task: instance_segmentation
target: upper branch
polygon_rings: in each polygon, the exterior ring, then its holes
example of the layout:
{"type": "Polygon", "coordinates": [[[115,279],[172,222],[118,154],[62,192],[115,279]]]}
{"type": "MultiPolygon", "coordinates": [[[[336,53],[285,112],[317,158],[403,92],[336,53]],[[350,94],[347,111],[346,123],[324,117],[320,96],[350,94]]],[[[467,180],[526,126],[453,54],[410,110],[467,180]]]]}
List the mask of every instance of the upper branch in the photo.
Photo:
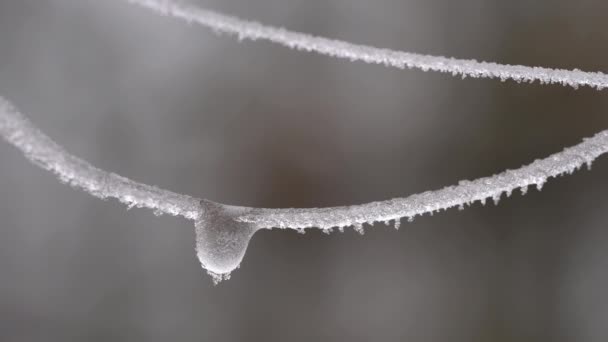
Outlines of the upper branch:
{"type": "Polygon", "coordinates": [[[519,82],[531,82],[538,81],[543,84],[554,83],[573,87],[588,86],[600,89],[608,87],[608,75],[598,72],[586,72],[578,70],[568,70],[516,65],[506,65],[493,63],[426,55],[380,48],[321,37],[287,30],[283,28],[270,26],[194,6],[179,3],[174,0],[127,0],[128,2],[139,5],[165,15],[174,17],[210,28],[217,32],[235,35],[242,39],[249,39],[253,40],[262,39],[292,48],[350,60],[384,65],[401,69],[414,68],[426,71],[435,71],[478,78],[498,78],[504,81],[510,79],[519,82]]]}

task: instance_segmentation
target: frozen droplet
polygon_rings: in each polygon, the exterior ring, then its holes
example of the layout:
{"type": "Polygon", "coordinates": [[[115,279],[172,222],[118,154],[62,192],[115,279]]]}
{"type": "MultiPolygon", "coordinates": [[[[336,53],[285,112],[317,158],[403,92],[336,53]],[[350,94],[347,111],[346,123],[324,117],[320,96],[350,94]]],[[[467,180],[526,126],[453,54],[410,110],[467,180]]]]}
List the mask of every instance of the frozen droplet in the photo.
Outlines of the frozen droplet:
{"type": "Polygon", "coordinates": [[[231,271],[237,268],[242,260],[247,248],[248,244],[256,229],[252,224],[238,221],[237,218],[246,213],[249,209],[239,207],[224,205],[205,200],[201,200],[202,214],[195,224],[196,228],[196,247],[197,255],[203,267],[214,277],[214,281],[219,281],[227,279],[231,271]]]}
{"type": "Polygon", "coordinates": [[[344,232],[344,228],[345,227],[341,226],[339,227],[338,228],[339,232],[342,233],[344,232]]]}
{"type": "Polygon", "coordinates": [[[154,215],[158,217],[158,216],[162,216],[163,215],[163,211],[159,210],[154,210],[154,215]]]}
{"type": "Polygon", "coordinates": [[[399,229],[401,225],[401,223],[400,219],[395,219],[395,224],[394,226],[396,230],[400,230],[399,229]]]}
{"type": "Polygon", "coordinates": [[[528,186],[526,185],[521,187],[521,191],[522,195],[526,195],[526,194],[528,190],[528,186]]]}
{"type": "Polygon", "coordinates": [[[299,234],[305,234],[305,229],[303,228],[300,228],[296,229],[299,234]]]}
{"type": "Polygon", "coordinates": [[[414,216],[409,216],[408,218],[407,216],[407,221],[411,223],[412,222],[414,221],[414,216]]]}

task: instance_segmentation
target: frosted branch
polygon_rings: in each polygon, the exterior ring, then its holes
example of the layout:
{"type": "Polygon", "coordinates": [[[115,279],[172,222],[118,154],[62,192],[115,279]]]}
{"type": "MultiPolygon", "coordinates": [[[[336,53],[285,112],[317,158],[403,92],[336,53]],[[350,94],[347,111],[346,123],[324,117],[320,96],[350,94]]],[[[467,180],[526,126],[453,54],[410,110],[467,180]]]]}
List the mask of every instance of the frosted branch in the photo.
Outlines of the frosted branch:
{"type": "MultiPolygon", "coordinates": [[[[138,183],[124,177],[96,168],[87,162],[71,155],[38,129],[6,100],[0,97],[0,136],[20,150],[32,162],[56,174],[61,180],[100,198],[115,198],[131,207],[135,206],[153,209],[158,214],[180,215],[195,221],[197,255],[202,265],[217,281],[228,278],[231,271],[239,266],[251,238],[258,229],[280,228],[301,230],[316,226],[328,232],[335,228],[342,229],[352,226],[362,234],[364,224],[372,225],[376,222],[393,223],[398,228],[402,218],[412,219],[416,216],[456,207],[462,208],[477,201],[484,203],[490,197],[497,203],[503,194],[509,195],[518,188],[525,193],[530,185],[540,189],[549,178],[571,173],[586,163],[589,167],[594,159],[608,151],[608,131],[604,131],[575,146],[516,170],[509,170],[494,176],[461,182],[457,185],[406,197],[359,205],[324,208],[296,209],[271,209],[230,206],[175,193],[152,186],[138,183]]],[[[508,79],[523,82],[555,83],[575,87],[588,86],[600,89],[608,87],[608,74],[508,65],[417,54],[378,48],[294,32],[167,0],[126,0],[160,13],[203,25],[217,32],[236,35],[241,39],[266,40],[299,50],[310,51],[330,56],[379,64],[402,69],[411,68],[449,73],[462,76],[508,79]]]]}
{"type": "Polygon", "coordinates": [[[207,27],[219,33],[235,35],[240,39],[265,40],[299,50],[318,53],[324,55],[399,68],[399,69],[412,68],[428,71],[436,71],[464,77],[500,79],[504,81],[508,79],[520,82],[531,82],[538,81],[543,84],[559,84],[573,87],[588,86],[598,89],[602,89],[608,86],[608,75],[598,72],[586,72],[578,70],[568,70],[516,65],[508,65],[419,54],[374,47],[300,33],[247,20],[171,0],[127,0],[128,2],[145,7],[163,15],[170,16],[207,27]]]}
{"type": "Polygon", "coordinates": [[[471,181],[463,180],[457,185],[400,198],[360,205],[324,208],[304,209],[254,209],[246,215],[239,217],[241,221],[250,223],[260,228],[276,227],[298,229],[310,227],[318,227],[324,229],[338,228],[353,226],[360,230],[363,224],[372,224],[376,222],[387,222],[394,220],[398,223],[402,217],[411,220],[416,216],[448,209],[454,207],[463,207],[479,200],[483,205],[489,197],[497,204],[503,194],[510,196],[514,190],[519,189],[525,194],[529,186],[536,186],[539,191],[549,178],[565,174],[570,174],[585,164],[590,168],[595,159],[608,151],[608,130],[586,139],[579,144],[515,170],[508,170],[496,175],[471,181]]]}
{"type": "Polygon", "coordinates": [[[152,186],[138,183],[124,177],[94,167],[87,162],[68,153],[37,128],[25,117],[16,110],[14,106],[5,99],[0,96],[0,136],[20,150],[31,161],[42,168],[55,173],[59,179],[75,187],[80,188],[94,196],[102,199],[109,198],[115,198],[129,206],[143,207],[153,209],[158,214],[180,215],[190,219],[197,219],[200,214],[200,200],[189,196],[178,194],[152,186]]]}
{"type": "Polygon", "coordinates": [[[20,150],[31,161],[39,166],[56,174],[61,180],[100,198],[115,198],[128,205],[153,209],[158,214],[180,215],[195,221],[197,240],[197,255],[203,266],[217,281],[228,278],[231,271],[238,267],[244,255],[250,239],[257,230],[276,227],[300,230],[311,227],[317,227],[328,231],[335,227],[340,229],[351,226],[362,233],[363,224],[394,221],[395,227],[399,226],[401,218],[413,219],[415,216],[447,209],[452,207],[469,205],[477,201],[484,202],[491,197],[496,203],[504,193],[510,195],[516,188],[525,193],[530,185],[540,189],[549,178],[571,173],[585,164],[589,167],[596,158],[608,151],[608,130],[599,133],[575,146],[516,170],[509,170],[494,176],[482,178],[472,181],[461,181],[458,185],[401,198],[352,206],[304,209],[271,209],[230,206],[175,193],[132,181],[124,177],[94,167],[85,161],[71,155],[37,128],[7,101],[0,96],[0,136],[20,150]]]}

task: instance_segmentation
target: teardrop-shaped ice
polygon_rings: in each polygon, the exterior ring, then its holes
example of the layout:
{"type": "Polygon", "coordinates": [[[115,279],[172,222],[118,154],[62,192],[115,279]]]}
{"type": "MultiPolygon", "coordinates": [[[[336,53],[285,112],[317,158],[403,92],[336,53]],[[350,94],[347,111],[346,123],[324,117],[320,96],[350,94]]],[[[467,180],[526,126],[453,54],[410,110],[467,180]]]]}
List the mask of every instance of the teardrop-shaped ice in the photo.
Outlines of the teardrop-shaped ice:
{"type": "Polygon", "coordinates": [[[236,221],[237,217],[246,213],[249,209],[239,207],[220,204],[205,200],[201,201],[202,212],[201,217],[195,222],[196,232],[196,247],[197,255],[203,267],[216,279],[223,279],[230,274],[230,272],[239,267],[247,248],[249,241],[257,229],[249,223],[236,221]]]}

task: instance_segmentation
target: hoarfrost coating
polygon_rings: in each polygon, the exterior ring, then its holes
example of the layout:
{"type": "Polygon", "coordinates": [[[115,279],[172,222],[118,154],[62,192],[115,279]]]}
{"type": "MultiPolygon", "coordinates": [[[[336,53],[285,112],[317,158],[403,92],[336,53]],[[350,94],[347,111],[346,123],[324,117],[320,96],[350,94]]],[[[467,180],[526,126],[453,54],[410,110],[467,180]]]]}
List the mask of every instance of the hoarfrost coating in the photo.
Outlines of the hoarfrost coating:
{"type": "Polygon", "coordinates": [[[344,227],[352,226],[362,234],[364,224],[393,221],[395,228],[399,227],[401,218],[406,217],[410,220],[416,216],[480,201],[484,203],[487,198],[491,198],[497,203],[503,193],[509,195],[516,189],[521,189],[524,194],[530,185],[536,185],[539,191],[548,178],[571,173],[584,165],[590,166],[595,159],[608,151],[608,131],[603,131],[575,146],[516,170],[508,170],[500,174],[471,181],[461,181],[458,185],[401,198],[352,206],[304,209],[271,209],[230,206],[175,193],[132,181],[124,177],[96,168],[83,160],[71,155],[37,128],[8,101],[0,97],[0,136],[20,150],[28,159],[37,165],[56,174],[59,179],[100,198],[115,198],[128,205],[153,209],[157,213],[180,215],[195,221],[197,255],[202,265],[217,281],[228,279],[231,271],[239,267],[251,238],[257,230],[276,227],[300,231],[305,228],[318,227],[329,233],[335,226],[342,232],[344,227]]]}
{"type": "Polygon", "coordinates": [[[587,72],[576,69],[568,70],[516,65],[510,65],[419,54],[380,48],[290,31],[283,28],[270,26],[194,6],[181,3],[174,0],[127,0],[128,2],[145,7],[163,15],[170,16],[184,20],[189,23],[195,23],[212,29],[217,32],[235,35],[240,39],[260,40],[266,40],[295,49],[356,61],[362,61],[367,63],[380,64],[401,69],[414,68],[426,71],[436,71],[464,77],[500,79],[504,81],[508,79],[520,82],[531,82],[538,81],[543,84],[559,84],[576,88],[580,86],[588,86],[598,89],[608,88],[608,75],[600,72],[587,72]]]}
{"type": "MultiPolygon", "coordinates": [[[[392,223],[397,230],[403,217],[411,221],[416,216],[456,207],[462,208],[477,201],[485,204],[489,197],[497,204],[504,193],[508,196],[518,188],[524,195],[529,187],[534,185],[540,190],[549,178],[571,173],[585,164],[589,167],[596,158],[608,151],[608,131],[603,131],[573,147],[515,170],[508,170],[500,174],[471,181],[462,181],[457,185],[400,198],[358,205],[326,208],[282,209],[250,208],[226,205],[176,193],[136,182],[116,174],[99,169],[67,152],[37,128],[8,101],[0,97],[0,136],[20,150],[33,163],[56,174],[60,180],[100,198],[115,198],[129,207],[142,207],[153,209],[155,214],[179,215],[195,221],[196,250],[200,263],[217,282],[229,278],[232,271],[239,267],[251,238],[257,230],[275,228],[294,229],[302,233],[306,228],[317,227],[329,234],[335,228],[342,232],[346,226],[364,234],[364,224],[371,225],[377,222],[392,223]]],[[[402,69],[411,68],[449,73],[462,76],[508,79],[523,82],[555,83],[574,87],[587,86],[602,89],[608,86],[608,75],[602,73],[507,65],[426,55],[383,49],[299,33],[238,18],[169,0],[126,0],[161,14],[171,16],[208,27],[218,32],[236,35],[241,39],[263,39],[295,49],[314,52],[335,57],[374,63],[402,69]]]]}
{"type": "Polygon", "coordinates": [[[69,154],[60,146],[36,127],[9,102],[0,96],[0,135],[7,141],[22,151],[27,158],[35,164],[56,174],[60,180],[73,186],[84,190],[94,196],[102,199],[109,198],[115,198],[130,207],[143,207],[155,210],[156,213],[160,213],[183,216],[190,219],[196,219],[200,214],[200,200],[189,196],[178,194],[152,186],[135,182],[127,178],[97,168],[85,161],[69,154]]]}

